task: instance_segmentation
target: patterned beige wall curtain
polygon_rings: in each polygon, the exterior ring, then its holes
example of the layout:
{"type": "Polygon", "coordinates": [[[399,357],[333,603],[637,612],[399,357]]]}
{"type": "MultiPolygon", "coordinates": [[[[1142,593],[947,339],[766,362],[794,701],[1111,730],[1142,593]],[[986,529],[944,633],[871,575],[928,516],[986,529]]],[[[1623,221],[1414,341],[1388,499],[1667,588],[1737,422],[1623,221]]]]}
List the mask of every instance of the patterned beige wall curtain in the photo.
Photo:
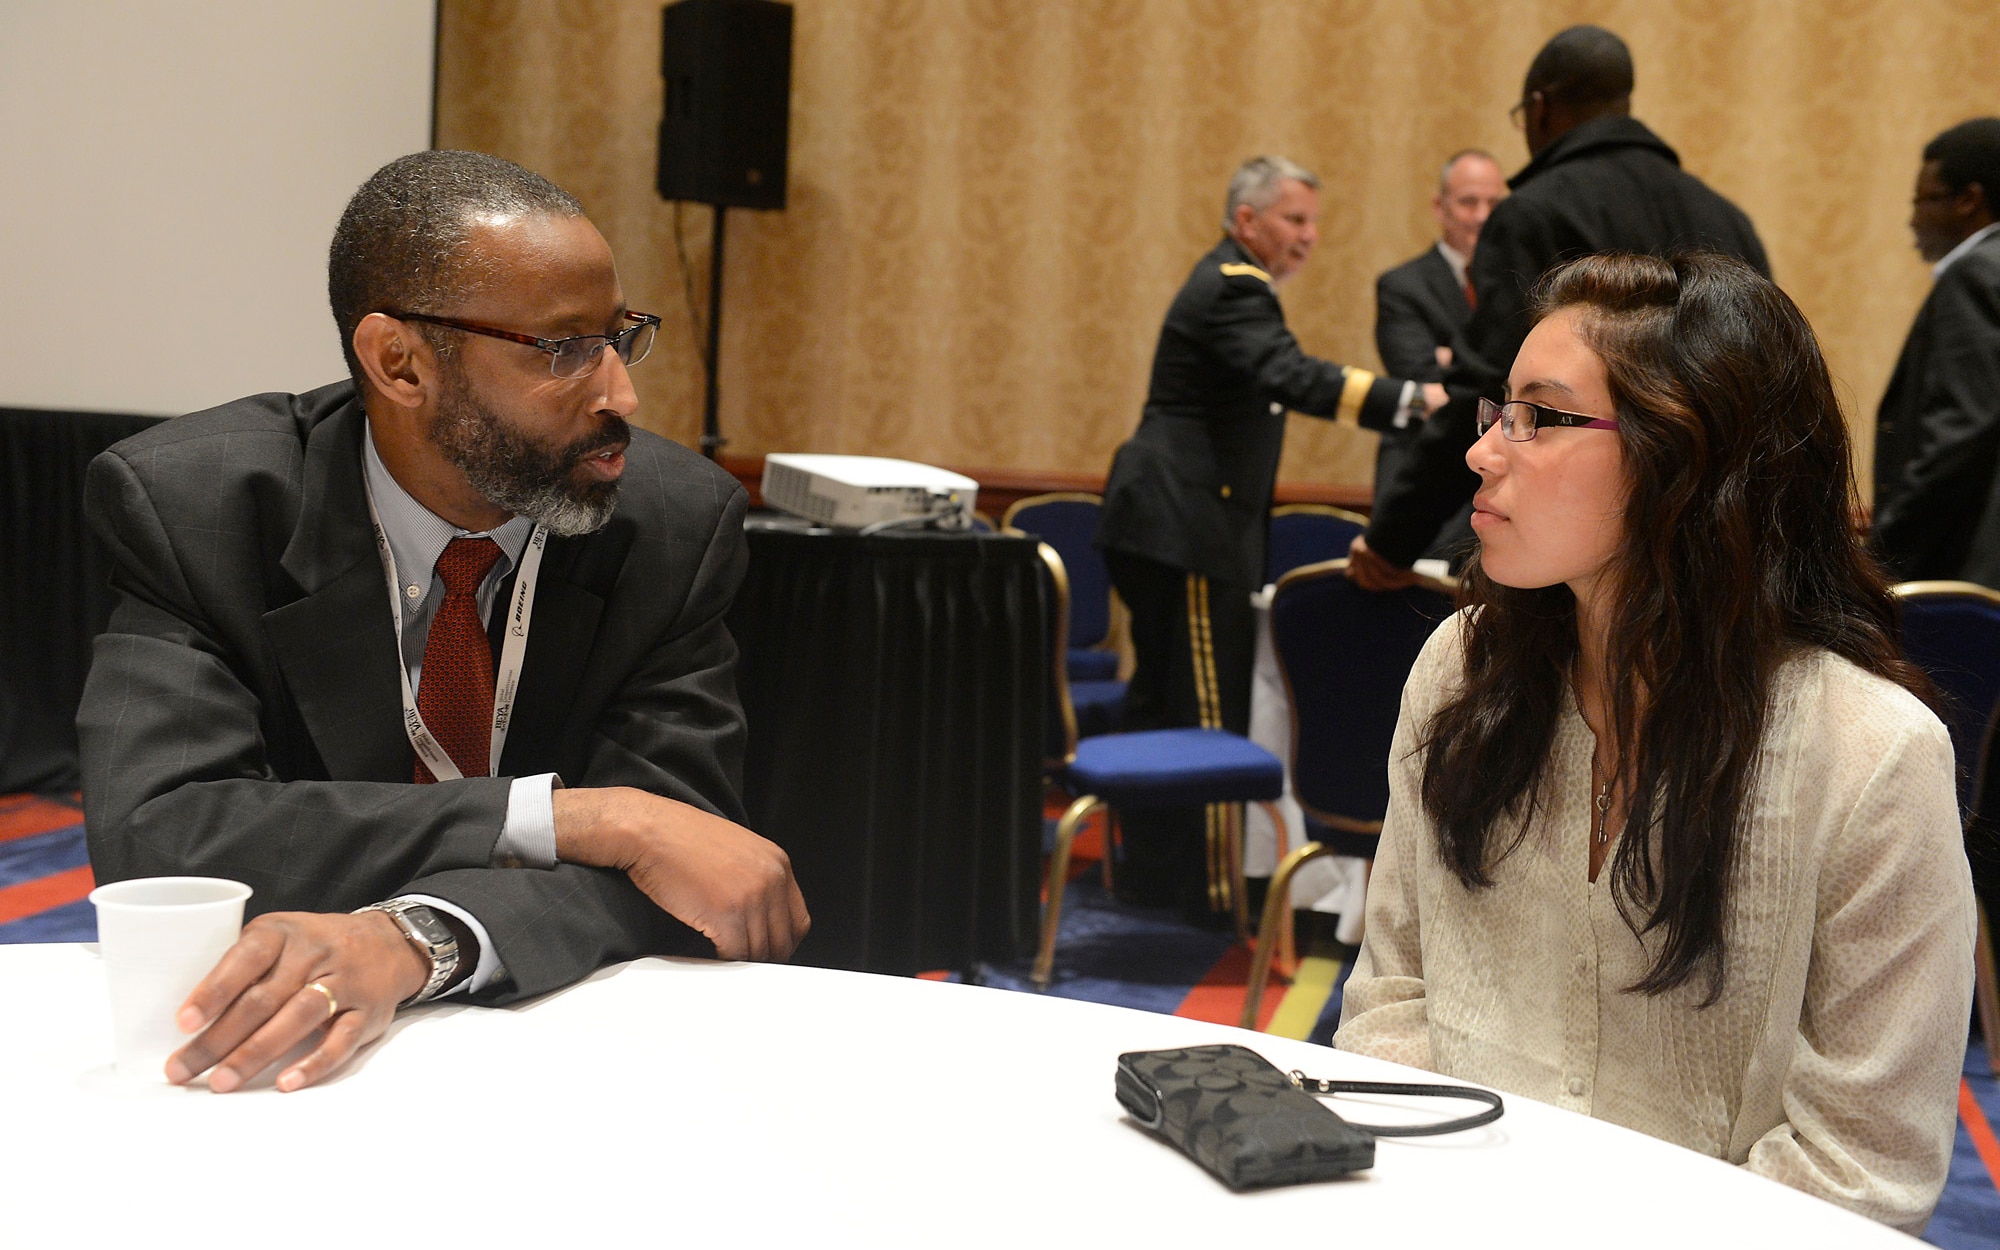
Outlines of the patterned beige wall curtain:
{"type": "MultiPolygon", "coordinates": [[[[1326,178],[1320,250],[1283,295],[1290,323],[1308,351],[1373,368],[1373,278],[1432,239],[1428,203],[1439,161],[1457,147],[1484,146],[1517,169],[1526,151],[1505,117],[1536,47],[1565,24],[1595,20],[1626,37],[1638,63],[1634,112],[1678,148],[1687,166],[1744,206],[1761,230],[1779,278],[1821,333],[1865,451],[1874,408],[1928,278],[1904,225],[1921,143],[1949,123],[2000,109],[2000,16],[1991,0],[1691,0],[1674,3],[1480,3],[1475,0],[796,0],[789,206],[782,213],[731,212],[725,273],[721,417],[731,455],[797,450],[895,455],[956,466],[1101,471],[1139,416],[1153,344],[1167,301],[1216,234],[1224,183],[1239,159],[1264,150],[1291,155],[1326,178]]],[[[437,140],[497,153],[541,171],[580,196],[615,248],[630,303],[666,318],[661,343],[639,377],[646,426],[691,444],[700,431],[701,357],[676,252],[676,211],[652,190],[661,93],[657,0],[442,0],[437,140]]],[[[1289,480],[1367,483],[1374,436],[1294,416],[1282,475],[1289,480]]],[[[705,302],[710,210],[690,205],[680,215],[694,303],[705,302]]]]}

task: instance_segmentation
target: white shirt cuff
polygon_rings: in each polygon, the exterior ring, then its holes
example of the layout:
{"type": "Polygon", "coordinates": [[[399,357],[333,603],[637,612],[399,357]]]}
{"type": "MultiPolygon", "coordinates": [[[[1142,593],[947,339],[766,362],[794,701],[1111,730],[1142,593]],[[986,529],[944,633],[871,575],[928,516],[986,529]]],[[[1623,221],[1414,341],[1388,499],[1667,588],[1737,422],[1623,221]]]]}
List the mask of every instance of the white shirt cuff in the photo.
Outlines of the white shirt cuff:
{"type": "Polygon", "coordinates": [[[478,959],[472,975],[457,985],[441,993],[432,1001],[478,991],[505,973],[486,930],[477,918],[459,906],[433,896],[418,894],[397,895],[398,899],[419,902],[457,918],[471,930],[479,949],[478,959]]]}
{"type": "Polygon", "coordinates": [[[557,864],[552,795],[559,778],[553,772],[516,778],[511,782],[507,813],[493,853],[493,867],[551,868],[557,864]]]}
{"type": "Polygon", "coordinates": [[[1419,391],[1419,384],[1413,381],[1405,381],[1396,413],[1392,421],[1393,428],[1400,430],[1407,428],[1411,422],[1411,410],[1413,402],[1419,391]]]}

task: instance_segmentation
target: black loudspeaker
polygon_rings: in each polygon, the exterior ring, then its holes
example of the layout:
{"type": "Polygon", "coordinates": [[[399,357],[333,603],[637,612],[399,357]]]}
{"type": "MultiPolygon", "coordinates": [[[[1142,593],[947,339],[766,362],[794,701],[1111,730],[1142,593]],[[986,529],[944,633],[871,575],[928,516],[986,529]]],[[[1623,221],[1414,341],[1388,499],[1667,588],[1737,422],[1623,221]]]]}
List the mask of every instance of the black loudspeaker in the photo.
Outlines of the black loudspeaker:
{"type": "Polygon", "coordinates": [[[785,203],[793,12],[790,5],[769,0],[681,0],[664,8],[662,69],[665,81],[665,115],[659,130],[658,190],[663,198],[753,209],[782,209],[785,203]]]}

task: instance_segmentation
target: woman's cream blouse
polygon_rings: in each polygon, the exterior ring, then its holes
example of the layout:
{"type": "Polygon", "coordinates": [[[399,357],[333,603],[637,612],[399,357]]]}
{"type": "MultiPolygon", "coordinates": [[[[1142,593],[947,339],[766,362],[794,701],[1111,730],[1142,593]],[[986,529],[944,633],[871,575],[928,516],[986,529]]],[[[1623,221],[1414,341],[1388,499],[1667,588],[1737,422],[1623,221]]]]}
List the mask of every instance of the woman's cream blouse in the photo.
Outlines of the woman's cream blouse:
{"type": "Polygon", "coordinates": [[[1616,910],[1609,860],[1595,885],[1588,880],[1593,735],[1572,704],[1555,730],[1544,798],[1520,847],[1494,867],[1492,888],[1467,892],[1444,867],[1420,800],[1422,728],[1461,678],[1463,614],[1444,623],[1426,646],[1407,683],[1390,766],[1391,797],[1368,895],[1364,946],[1346,988],[1336,1045],[1583,1112],[1731,1162],[1906,1230],[1920,1230],[1942,1190],[1954,1138],[1957,1091],[1969,1016],[1976,913],[1956,805],[1952,748],[1940,721],[1908,692],[1822,650],[1790,659],[1778,674],[1726,919],[1727,983],[1720,1001],[1701,1009],[1702,979],[1657,997],[1625,991],[1652,965],[1660,935],[1637,938],[1616,910]]]}

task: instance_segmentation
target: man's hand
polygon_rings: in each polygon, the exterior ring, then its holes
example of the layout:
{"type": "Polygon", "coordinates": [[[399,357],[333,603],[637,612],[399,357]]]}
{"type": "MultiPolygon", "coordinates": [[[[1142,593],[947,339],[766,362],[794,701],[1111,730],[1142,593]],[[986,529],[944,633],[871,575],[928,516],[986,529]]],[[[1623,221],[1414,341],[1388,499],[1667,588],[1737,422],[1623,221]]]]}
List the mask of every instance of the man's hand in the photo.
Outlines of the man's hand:
{"type": "Polygon", "coordinates": [[[1439,345],[1434,350],[1435,359],[1440,368],[1450,369],[1453,361],[1453,351],[1448,345],[1439,345]]]}
{"type": "Polygon", "coordinates": [[[1365,542],[1365,535],[1357,535],[1351,544],[1348,558],[1347,577],[1365,590],[1380,592],[1399,590],[1416,584],[1419,579],[1414,571],[1399,566],[1371,550],[1365,542]]]}
{"type": "Polygon", "coordinates": [[[1427,416],[1436,413],[1449,402],[1450,396],[1441,383],[1422,383],[1422,392],[1427,409],[1427,416]]]}
{"type": "Polygon", "coordinates": [[[187,998],[175,1020],[183,1032],[201,1034],[167,1060],[168,1081],[182,1085],[208,1070],[210,1089],[221,1094],[241,1087],[316,1031],[325,1030],[318,1047],[278,1076],[277,1089],[288,1093],[323,1079],[344,1064],[359,1047],[384,1033],[399,1003],[422,990],[431,970],[391,919],[378,911],[359,914],[271,913],[251,920],[237,942],[187,998]]]}
{"type": "Polygon", "coordinates": [[[811,926],[786,853],[772,842],[736,824],[692,806],[632,788],[560,789],[553,794],[558,858],[565,861],[623,870],[659,907],[713,941],[722,960],[781,961],[788,958],[811,926]]]}

